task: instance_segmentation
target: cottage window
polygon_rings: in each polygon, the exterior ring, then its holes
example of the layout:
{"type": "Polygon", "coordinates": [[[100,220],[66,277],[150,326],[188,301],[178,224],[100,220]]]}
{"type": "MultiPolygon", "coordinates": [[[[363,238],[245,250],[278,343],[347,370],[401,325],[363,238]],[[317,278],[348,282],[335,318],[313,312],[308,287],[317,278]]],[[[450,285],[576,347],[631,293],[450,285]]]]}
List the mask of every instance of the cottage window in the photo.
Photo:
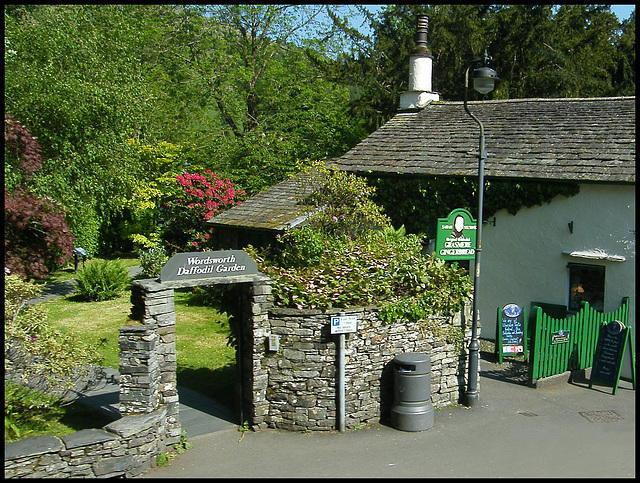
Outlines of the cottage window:
{"type": "Polygon", "coordinates": [[[582,301],[587,301],[594,309],[602,312],[604,306],[605,266],[589,265],[586,264],[568,263],[569,275],[569,294],[568,311],[576,311],[580,310],[582,301]]]}

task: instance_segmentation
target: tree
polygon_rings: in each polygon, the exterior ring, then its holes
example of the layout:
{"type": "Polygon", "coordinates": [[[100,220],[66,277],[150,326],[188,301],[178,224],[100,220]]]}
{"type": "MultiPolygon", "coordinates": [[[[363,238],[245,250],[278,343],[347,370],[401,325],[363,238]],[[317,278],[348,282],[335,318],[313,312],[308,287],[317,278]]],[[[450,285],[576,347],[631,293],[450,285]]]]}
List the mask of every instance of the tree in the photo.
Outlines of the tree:
{"type": "Polygon", "coordinates": [[[352,48],[333,63],[324,63],[326,73],[332,80],[350,85],[360,95],[352,101],[352,113],[368,118],[367,128],[371,132],[397,112],[399,93],[407,88],[409,56],[414,44],[417,15],[427,15],[429,20],[428,45],[433,57],[433,89],[439,92],[442,100],[463,100],[464,72],[470,60],[479,58],[486,48],[494,59],[491,66],[496,69],[501,79],[490,98],[563,97],[588,97],[632,94],[635,83],[635,22],[618,23],[608,5],[505,5],[450,5],[386,5],[376,17],[365,15],[373,31],[372,38],[364,37],[343,18],[329,10],[335,26],[351,41],[352,48]]]}
{"type": "Polygon", "coordinates": [[[617,60],[613,77],[613,82],[615,87],[615,91],[621,95],[635,95],[635,10],[629,18],[622,23],[617,43],[617,60]]]}
{"type": "Polygon", "coordinates": [[[199,146],[208,168],[239,183],[251,194],[277,183],[293,173],[298,159],[339,155],[359,141],[366,133],[361,127],[361,122],[348,116],[346,109],[350,89],[325,80],[316,66],[310,62],[307,53],[313,51],[324,57],[323,44],[304,39],[324,6],[239,5],[176,7],[168,16],[167,41],[159,45],[155,55],[159,65],[165,66],[165,81],[172,85],[181,80],[193,94],[189,102],[192,107],[205,115],[204,123],[217,128],[190,140],[199,146]]]}
{"type": "Polygon", "coordinates": [[[34,9],[18,7],[5,12],[5,52],[9,41],[11,55],[5,55],[5,110],[28,125],[39,140],[43,157],[43,167],[30,182],[30,190],[40,197],[48,196],[65,206],[69,213],[70,226],[80,245],[94,253],[107,243],[112,234],[100,238],[118,210],[117,204],[122,196],[127,194],[138,172],[136,167],[127,164],[125,139],[142,135],[148,130],[147,119],[152,100],[144,74],[140,45],[145,41],[145,19],[133,14],[135,6],[101,5],[44,5],[34,9]]]}
{"type": "Polygon", "coordinates": [[[28,129],[9,115],[5,115],[5,175],[9,183],[5,190],[5,267],[14,273],[30,278],[44,279],[48,272],[66,263],[72,256],[74,238],[67,224],[63,208],[58,204],[49,198],[39,198],[33,195],[24,184],[30,180],[43,165],[39,145],[28,129]]]}

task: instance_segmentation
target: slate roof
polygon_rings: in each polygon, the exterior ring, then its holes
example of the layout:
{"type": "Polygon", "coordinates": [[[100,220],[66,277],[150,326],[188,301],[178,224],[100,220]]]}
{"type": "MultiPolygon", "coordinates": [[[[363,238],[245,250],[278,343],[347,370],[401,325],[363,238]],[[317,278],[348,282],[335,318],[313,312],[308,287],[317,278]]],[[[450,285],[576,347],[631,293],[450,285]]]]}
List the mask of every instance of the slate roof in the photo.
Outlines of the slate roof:
{"type": "MultiPolygon", "coordinates": [[[[485,164],[485,177],[596,182],[635,183],[635,97],[602,98],[524,99],[468,102],[469,109],[483,124],[485,129],[486,151],[490,154],[485,164]]],[[[477,156],[479,140],[479,127],[465,111],[462,102],[436,101],[417,112],[398,113],[392,119],[337,160],[334,164],[341,170],[361,173],[459,176],[466,175],[477,176],[477,156]]]]}
{"type": "MultiPolygon", "coordinates": [[[[635,97],[564,99],[524,99],[468,102],[469,108],[484,124],[487,157],[484,176],[517,179],[628,183],[635,183],[635,97]]],[[[426,176],[477,176],[478,126],[465,111],[462,102],[437,101],[416,112],[401,112],[341,157],[332,161],[333,165],[347,172],[386,174],[408,174],[426,176]]],[[[304,183],[305,175],[299,175],[266,190],[210,220],[211,225],[280,231],[303,222],[307,208],[297,202],[309,193],[310,186],[304,183]]]]}
{"type": "Polygon", "coordinates": [[[240,204],[212,218],[208,223],[214,226],[230,226],[235,227],[277,231],[282,232],[303,222],[310,208],[300,203],[312,190],[312,185],[308,182],[309,175],[302,173],[295,177],[284,181],[257,194],[240,204]]]}

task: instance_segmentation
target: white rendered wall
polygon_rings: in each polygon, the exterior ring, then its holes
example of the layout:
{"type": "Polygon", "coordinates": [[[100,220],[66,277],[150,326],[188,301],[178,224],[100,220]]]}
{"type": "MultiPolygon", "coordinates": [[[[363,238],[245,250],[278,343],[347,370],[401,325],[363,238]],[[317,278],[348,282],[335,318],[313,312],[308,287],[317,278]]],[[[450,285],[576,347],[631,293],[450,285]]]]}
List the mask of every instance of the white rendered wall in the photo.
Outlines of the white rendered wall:
{"type": "MultiPolygon", "coordinates": [[[[568,303],[569,281],[567,264],[571,262],[605,267],[605,289],[604,312],[611,312],[619,307],[624,296],[630,296],[629,325],[633,327],[634,344],[635,348],[635,186],[580,184],[580,193],[572,197],[556,196],[551,203],[520,209],[514,217],[502,209],[495,215],[496,225],[487,224],[483,225],[479,306],[482,338],[494,340],[497,308],[514,303],[529,310],[532,301],[564,305],[568,303]],[[627,258],[624,262],[586,259],[567,256],[563,252],[599,249],[610,255],[618,255],[627,258]],[[569,222],[573,222],[573,234],[569,229],[569,222]]],[[[627,371],[623,369],[623,377],[627,371]]]]}

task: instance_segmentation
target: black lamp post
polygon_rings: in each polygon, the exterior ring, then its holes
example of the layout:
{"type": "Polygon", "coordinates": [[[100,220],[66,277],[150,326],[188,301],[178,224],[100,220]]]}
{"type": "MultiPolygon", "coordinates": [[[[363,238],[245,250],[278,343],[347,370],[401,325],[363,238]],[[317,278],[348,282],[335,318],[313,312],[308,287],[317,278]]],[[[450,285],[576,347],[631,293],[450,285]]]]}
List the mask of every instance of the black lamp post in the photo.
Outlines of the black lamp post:
{"type": "Polygon", "coordinates": [[[476,237],[473,304],[472,323],[472,334],[469,349],[469,362],[468,383],[465,404],[470,407],[476,406],[479,400],[477,385],[479,350],[478,333],[478,303],[482,241],[483,200],[484,192],[484,165],[486,157],[484,127],[482,123],[474,114],[470,112],[467,103],[467,93],[471,67],[476,63],[482,62],[482,66],[474,69],[472,77],[475,90],[483,94],[487,94],[493,90],[498,79],[496,71],[485,66],[490,58],[485,49],[484,58],[471,61],[466,71],[465,76],[464,106],[465,110],[479,126],[480,130],[479,142],[478,189],[479,194],[478,199],[477,228],[476,237]]]}

